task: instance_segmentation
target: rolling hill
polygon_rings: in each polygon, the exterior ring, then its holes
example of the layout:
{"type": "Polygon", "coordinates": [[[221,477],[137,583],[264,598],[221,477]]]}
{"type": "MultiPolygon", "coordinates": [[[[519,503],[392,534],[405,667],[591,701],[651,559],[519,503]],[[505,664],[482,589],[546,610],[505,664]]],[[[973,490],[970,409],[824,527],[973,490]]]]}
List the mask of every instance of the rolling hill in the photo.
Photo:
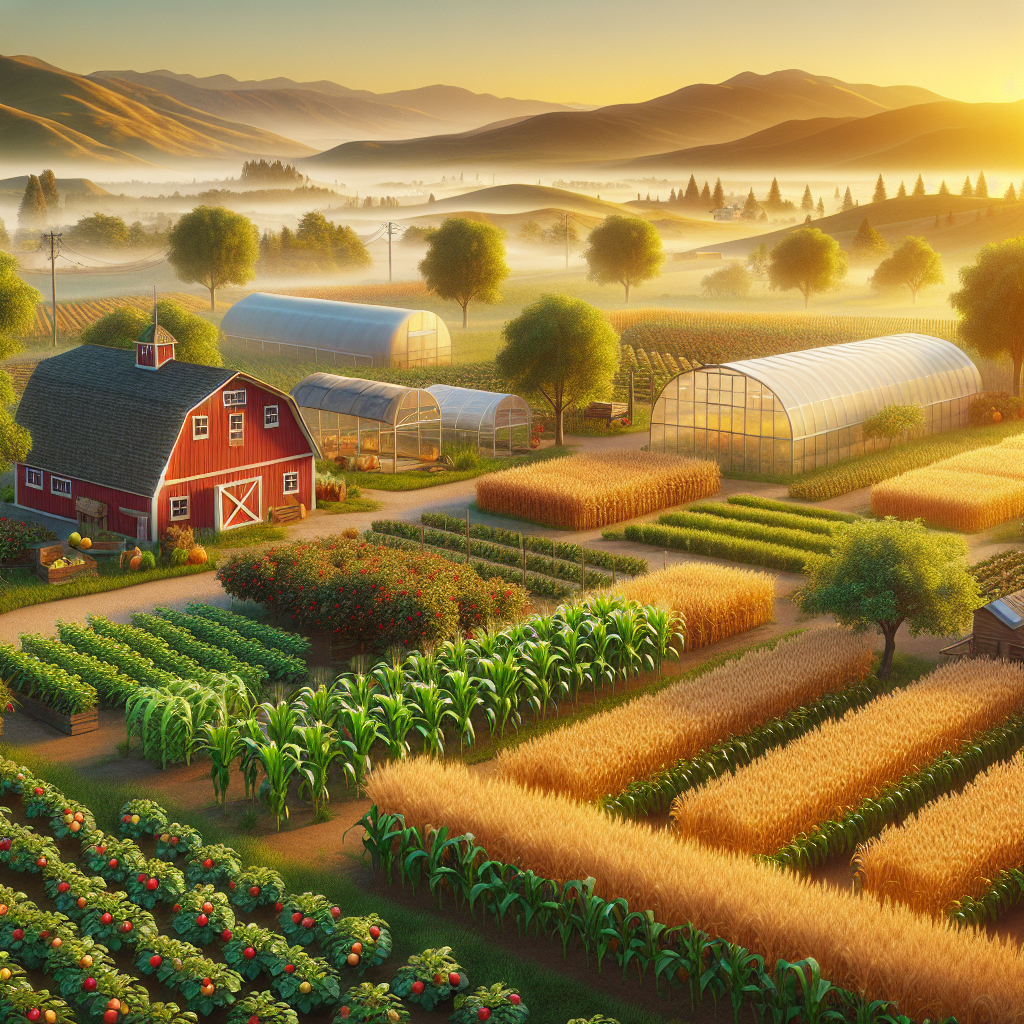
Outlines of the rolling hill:
{"type": "Polygon", "coordinates": [[[767,75],[744,73],[717,85],[695,84],[643,103],[613,105],[589,111],[555,111],[487,131],[385,142],[365,141],[347,143],[312,158],[309,163],[326,167],[441,166],[466,163],[512,165],[564,164],[634,158],[676,149],[731,141],[786,121],[816,118],[860,118],[883,111],[942,99],[927,90],[906,86],[881,87],[849,84],[791,69],[767,75]]]}
{"type": "Polygon", "coordinates": [[[269,132],[225,120],[188,106],[147,87],[127,82],[103,83],[59,69],[31,56],[0,57],[0,92],[7,106],[0,108],[0,139],[3,143],[2,154],[23,158],[164,164],[197,157],[232,158],[256,154],[294,158],[312,152],[308,147],[269,132]]]}
{"type": "Polygon", "coordinates": [[[968,103],[946,100],[880,112],[864,117],[832,121],[820,119],[782,123],[741,139],[716,145],[696,147],[632,160],[624,166],[637,170],[657,170],[705,168],[720,170],[768,168],[782,172],[789,169],[884,169],[925,171],[967,167],[1016,168],[1024,164],[1024,100],[1013,103],[968,103]]]}

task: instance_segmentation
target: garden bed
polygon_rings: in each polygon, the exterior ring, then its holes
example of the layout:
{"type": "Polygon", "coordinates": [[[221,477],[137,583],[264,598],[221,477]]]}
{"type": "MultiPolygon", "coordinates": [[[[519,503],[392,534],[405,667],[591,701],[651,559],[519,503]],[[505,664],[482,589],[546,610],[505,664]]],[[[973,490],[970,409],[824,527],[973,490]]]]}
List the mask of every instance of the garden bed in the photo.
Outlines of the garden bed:
{"type": "Polygon", "coordinates": [[[23,713],[35,720],[51,726],[66,735],[75,736],[98,730],[98,711],[96,707],[84,712],[70,715],[61,713],[30,697],[20,695],[18,702],[23,713]]]}

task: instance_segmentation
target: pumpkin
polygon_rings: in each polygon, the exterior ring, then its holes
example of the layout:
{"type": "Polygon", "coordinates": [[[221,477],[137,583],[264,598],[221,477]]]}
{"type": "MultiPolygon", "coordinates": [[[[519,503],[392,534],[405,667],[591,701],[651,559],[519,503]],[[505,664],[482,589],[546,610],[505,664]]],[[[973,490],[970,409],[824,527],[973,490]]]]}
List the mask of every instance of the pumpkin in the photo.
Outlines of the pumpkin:
{"type": "Polygon", "coordinates": [[[999,410],[995,410],[992,414],[992,422],[997,423],[1001,422],[1003,418],[1002,414],[999,410]]]}
{"type": "Polygon", "coordinates": [[[91,538],[87,537],[82,537],[78,545],[81,550],[87,550],[92,547],[92,542],[91,538]]]}
{"type": "Polygon", "coordinates": [[[131,558],[129,563],[130,569],[134,572],[138,572],[142,563],[142,558],[141,553],[136,555],[131,558]]]}
{"type": "Polygon", "coordinates": [[[207,551],[201,545],[195,545],[188,554],[188,560],[189,564],[197,565],[206,563],[208,559],[207,551]]]}

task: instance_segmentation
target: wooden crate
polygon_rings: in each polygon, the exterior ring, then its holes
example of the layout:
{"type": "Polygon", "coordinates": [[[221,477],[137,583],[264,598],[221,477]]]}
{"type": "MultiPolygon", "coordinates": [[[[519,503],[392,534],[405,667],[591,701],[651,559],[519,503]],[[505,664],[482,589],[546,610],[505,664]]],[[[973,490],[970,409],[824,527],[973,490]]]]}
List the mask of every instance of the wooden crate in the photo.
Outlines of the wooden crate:
{"type": "Polygon", "coordinates": [[[39,548],[39,560],[36,566],[37,573],[45,581],[57,586],[77,577],[98,575],[97,562],[86,553],[69,548],[65,549],[64,545],[58,543],[39,548]],[[52,563],[60,558],[69,556],[83,559],[82,564],[53,568],[52,563]]]}
{"type": "Polygon", "coordinates": [[[584,412],[584,419],[599,420],[609,424],[612,420],[628,416],[628,404],[612,402],[592,402],[584,412]]]}
{"type": "Polygon", "coordinates": [[[17,699],[22,711],[29,717],[55,728],[66,735],[74,736],[98,730],[98,711],[95,707],[89,711],[69,716],[55,710],[30,697],[18,695],[17,699]]]}
{"type": "Polygon", "coordinates": [[[306,510],[303,504],[276,506],[271,509],[271,519],[272,523],[276,524],[296,522],[306,517],[306,510]]]}

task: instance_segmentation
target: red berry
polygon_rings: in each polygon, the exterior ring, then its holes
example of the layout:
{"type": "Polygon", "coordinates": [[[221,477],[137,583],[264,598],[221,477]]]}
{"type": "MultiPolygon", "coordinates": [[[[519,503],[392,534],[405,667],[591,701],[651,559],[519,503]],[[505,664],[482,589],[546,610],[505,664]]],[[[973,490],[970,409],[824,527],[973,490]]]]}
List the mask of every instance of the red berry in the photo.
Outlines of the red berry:
{"type": "Polygon", "coordinates": [[[215,862],[208,858],[203,861],[203,865],[204,869],[209,870],[213,868],[215,862]]]}
{"type": "Polygon", "coordinates": [[[340,1012],[343,1019],[347,1019],[350,1014],[350,1008],[347,1006],[343,1006],[340,1012]]]}
{"type": "Polygon", "coordinates": [[[253,885],[249,890],[249,895],[254,898],[259,896],[261,891],[259,886],[253,885]]]}
{"type": "Polygon", "coordinates": [[[451,972],[448,977],[449,985],[453,987],[457,987],[461,982],[460,975],[456,972],[451,972]]]}
{"type": "Polygon", "coordinates": [[[12,931],[12,938],[16,941],[21,941],[24,937],[24,932],[21,928],[17,928],[12,931]]]}
{"type": "Polygon", "coordinates": [[[101,855],[105,853],[106,849],[105,845],[98,845],[94,848],[97,855],[101,855]]]}
{"type": "Polygon", "coordinates": [[[109,925],[112,921],[112,915],[108,912],[104,912],[101,916],[100,920],[103,925],[109,925]]]}
{"type": "Polygon", "coordinates": [[[212,980],[208,977],[205,977],[202,982],[203,986],[208,986],[212,984],[212,980]]]}
{"type": "Polygon", "coordinates": [[[229,889],[233,891],[234,890],[236,889],[236,884],[234,881],[230,881],[229,884],[229,889]]]}
{"type": "Polygon", "coordinates": [[[132,922],[127,920],[122,923],[121,927],[121,931],[126,933],[131,931],[133,927],[132,922]]]}
{"type": "Polygon", "coordinates": [[[330,911],[332,918],[336,920],[341,917],[341,911],[339,907],[333,906],[330,911]]]}
{"type": "Polygon", "coordinates": [[[256,952],[254,948],[250,946],[251,947],[246,947],[243,951],[243,955],[245,959],[251,960],[256,957],[256,952]]]}
{"type": "Polygon", "coordinates": [[[486,1021],[490,1018],[491,1014],[491,1009],[485,1006],[479,1009],[477,1016],[479,1021],[486,1021]]]}
{"type": "Polygon", "coordinates": [[[124,815],[122,818],[122,822],[126,824],[130,823],[131,819],[131,815],[124,815]]]}
{"type": "Polygon", "coordinates": [[[38,1008],[30,1008],[26,1014],[26,1018],[30,1021],[37,1021],[40,1019],[41,1013],[38,1008]]]}
{"type": "Polygon", "coordinates": [[[157,878],[151,878],[147,881],[146,886],[147,890],[151,891],[155,891],[159,886],[159,882],[157,878]]]}
{"type": "Polygon", "coordinates": [[[177,903],[173,905],[172,912],[176,914],[181,911],[181,905],[177,903]]]}
{"type": "Polygon", "coordinates": [[[113,869],[117,869],[119,863],[117,858],[111,858],[108,863],[109,868],[113,869]]]}
{"type": "Polygon", "coordinates": [[[381,933],[381,929],[375,925],[370,927],[369,932],[372,939],[377,940],[381,933]]]}
{"type": "Polygon", "coordinates": [[[412,992],[417,995],[422,993],[425,987],[424,983],[418,980],[413,982],[412,987],[412,992]]]}
{"type": "Polygon", "coordinates": [[[96,990],[97,986],[97,982],[95,978],[91,977],[87,977],[83,983],[84,990],[91,992],[96,990]]]}
{"type": "Polygon", "coordinates": [[[41,868],[46,866],[48,862],[46,857],[42,856],[36,860],[36,865],[41,868]]]}
{"type": "Polygon", "coordinates": [[[58,892],[63,894],[68,892],[70,888],[70,884],[66,882],[62,882],[58,884],[58,892]]]}
{"type": "Polygon", "coordinates": [[[521,1002],[521,998],[519,994],[513,992],[509,995],[509,999],[512,1005],[519,1005],[521,1002]]]}
{"type": "Polygon", "coordinates": [[[312,929],[315,924],[315,920],[310,917],[304,917],[301,922],[304,929],[312,929]]]}
{"type": "Polygon", "coordinates": [[[440,985],[444,982],[440,973],[434,975],[433,980],[435,985],[440,985]]]}
{"type": "Polygon", "coordinates": [[[221,934],[222,941],[227,942],[231,941],[232,936],[232,932],[228,929],[224,929],[221,934]]]}
{"type": "Polygon", "coordinates": [[[213,904],[207,901],[202,904],[201,909],[204,913],[208,914],[212,913],[214,909],[213,904]]]}
{"type": "Polygon", "coordinates": [[[137,877],[137,882],[142,883],[146,882],[147,878],[147,874],[141,873],[137,877]]]}
{"type": "Polygon", "coordinates": [[[42,796],[45,790],[41,787],[35,787],[33,792],[37,796],[42,796]]]}
{"type": "Polygon", "coordinates": [[[283,904],[278,900],[275,904],[275,912],[280,913],[284,909],[283,904]]]}
{"type": "Polygon", "coordinates": [[[289,974],[294,973],[295,969],[294,965],[290,964],[285,964],[284,971],[289,974]]]}
{"type": "Polygon", "coordinates": [[[149,961],[151,967],[155,969],[159,968],[162,963],[162,957],[159,955],[153,955],[149,961]]]}
{"type": "Polygon", "coordinates": [[[113,1009],[110,1009],[106,1011],[105,1010],[103,1018],[104,1024],[117,1024],[119,1016],[118,1011],[113,1009]]]}
{"type": "Polygon", "coordinates": [[[259,1017],[255,1015],[249,1018],[248,1024],[260,1024],[259,1017]]]}
{"type": "Polygon", "coordinates": [[[292,923],[299,924],[302,920],[303,916],[301,912],[294,912],[292,915],[292,923]]]}
{"type": "Polygon", "coordinates": [[[206,927],[208,923],[208,918],[206,914],[201,914],[196,917],[196,924],[201,927],[206,927]]]}

